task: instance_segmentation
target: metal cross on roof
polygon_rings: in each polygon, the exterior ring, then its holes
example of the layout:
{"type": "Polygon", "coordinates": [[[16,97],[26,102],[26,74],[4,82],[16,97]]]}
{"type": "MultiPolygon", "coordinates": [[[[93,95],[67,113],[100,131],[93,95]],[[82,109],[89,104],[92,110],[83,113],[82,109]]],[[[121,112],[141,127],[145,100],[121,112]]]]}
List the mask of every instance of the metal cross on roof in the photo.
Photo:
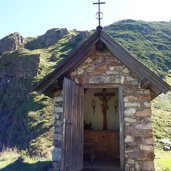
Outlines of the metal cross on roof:
{"type": "Polygon", "coordinates": [[[105,2],[100,2],[100,0],[98,0],[98,2],[97,3],[93,3],[93,5],[98,5],[98,12],[96,14],[96,18],[98,19],[99,23],[99,28],[101,25],[101,19],[103,18],[103,14],[100,9],[100,5],[103,4],[105,4],[105,2]]]}

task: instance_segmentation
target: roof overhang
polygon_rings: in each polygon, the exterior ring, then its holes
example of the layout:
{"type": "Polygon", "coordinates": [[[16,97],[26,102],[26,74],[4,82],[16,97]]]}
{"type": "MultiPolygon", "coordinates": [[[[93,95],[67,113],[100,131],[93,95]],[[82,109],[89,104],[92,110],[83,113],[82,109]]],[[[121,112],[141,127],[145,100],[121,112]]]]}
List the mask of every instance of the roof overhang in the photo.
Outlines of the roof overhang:
{"type": "Polygon", "coordinates": [[[157,75],[148,68],[137,59],[124,48],[115,41],[107,34],[101,29],[97,29],[97,31],[93,34],[78,48],[70,53],[69,57],[68,57],[61,62],[53,72],[48,75],[41,81],[38,84],[34,90],[40,92],[38,93],[43,93],[51,97],[53,97],[53,92],[61,88],[61,81],[63,77],[67,75],[77,68],[86,58],[98,48],[101,47],[102,42],[106,48],[120,61],[129,69],[139,77],[142,82],[142,88],[147,88],[151,90],[152,94],[152,99],[162,93],[166,93],[171,90],[171,87],[157,75]]]}

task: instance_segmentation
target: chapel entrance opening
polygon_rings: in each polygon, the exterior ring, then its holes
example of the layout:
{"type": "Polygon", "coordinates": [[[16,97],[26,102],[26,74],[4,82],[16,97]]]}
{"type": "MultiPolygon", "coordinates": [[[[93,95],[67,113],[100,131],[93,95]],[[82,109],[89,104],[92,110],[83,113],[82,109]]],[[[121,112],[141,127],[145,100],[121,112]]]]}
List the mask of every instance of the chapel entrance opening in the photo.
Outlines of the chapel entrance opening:
{"type": "Polygon", "coordinates": [[[120,129],[119,120],[119,111],[118,92],[118,88],[88,88],[90,89],[85,89],[84,118],[84,170],[89,169],[97,169],[101,168],[108,169],[117,167],[120,168],[120,140],[119,127],[120,129]]]}

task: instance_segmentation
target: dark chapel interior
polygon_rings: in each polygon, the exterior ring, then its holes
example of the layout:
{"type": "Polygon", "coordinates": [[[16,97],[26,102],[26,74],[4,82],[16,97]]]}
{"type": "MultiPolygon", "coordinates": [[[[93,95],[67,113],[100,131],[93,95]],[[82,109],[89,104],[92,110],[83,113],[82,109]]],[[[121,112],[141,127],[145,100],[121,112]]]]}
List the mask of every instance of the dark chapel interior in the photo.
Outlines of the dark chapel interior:
{"type": "Polygon", "coordinates": [[[84,118],[84,167],[106,167],[105,165],[109,166],[119,165],[119,157],[120,159],[119,152],[119,122],[118,99],[118,89],[111,88],[105,89],[107,88],[93,88],[89,89],[85,89],[85,93],[84,118]]]}

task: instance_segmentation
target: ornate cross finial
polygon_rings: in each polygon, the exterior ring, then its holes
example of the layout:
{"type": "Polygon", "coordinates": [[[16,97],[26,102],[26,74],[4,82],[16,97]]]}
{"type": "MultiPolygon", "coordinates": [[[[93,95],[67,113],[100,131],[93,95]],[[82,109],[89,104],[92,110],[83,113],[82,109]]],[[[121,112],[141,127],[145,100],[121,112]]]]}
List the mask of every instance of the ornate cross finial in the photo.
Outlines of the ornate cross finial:
{"type": "Polygon", "coordinates": [[[98,2],[97,3],[93,3],[93,5],[98,5],[98,12],[95,14],[97,15],[96,18],[97,18],[99,22],[99,26],[97,27],[101,27],[101,20],[103,17],[103,13],[101,12],[100,7],[101,4],[105,4],[105,2],[100,2],[100,0],[98,0],[98,2]]]}

